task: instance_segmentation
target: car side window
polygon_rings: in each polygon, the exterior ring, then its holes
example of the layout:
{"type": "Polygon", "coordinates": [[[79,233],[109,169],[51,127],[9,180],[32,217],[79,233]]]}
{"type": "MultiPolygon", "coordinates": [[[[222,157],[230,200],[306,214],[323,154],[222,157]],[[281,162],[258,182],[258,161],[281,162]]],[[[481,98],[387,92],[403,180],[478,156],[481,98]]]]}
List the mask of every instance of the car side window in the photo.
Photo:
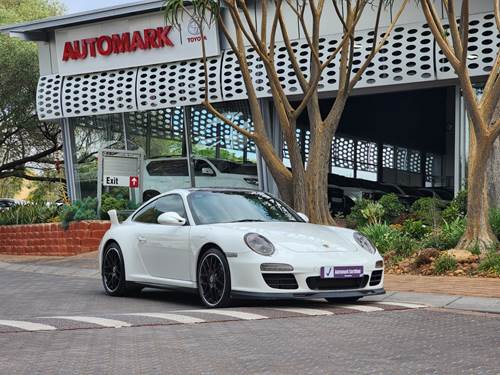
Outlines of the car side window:
{"type": "Polygon", "coordinates": [[[175,212],[183,218],[187,219],[187,215],[185,209],[183,201],[180,195],[174,194],[172,195],[168,195],[160,198],[156,201],[155,208],[157,212],[158,216],[166,212],[175,212]]]}
{"type": "Polygon", "coordinates": [[[156,200],[141,210],[133,219],[134,221],[143,223],[154,224],[158,224],[157,220],[160,215],[166,212],[175,212],[187,220],[187,216],[182,198],[176,194],[172,194],[160,198],[156,200]]]}
{"type": "Polygon", "coordinates": [[[157,217],[155,207],[155,203],[157,202],[152,202],[152,203],[145,207],[140,211],[137,213],[133,219],[133,221],[144,223],[157,223],[157,217]]]}
{"type": "Polygon", "coordinates": [[[202,176],[215,176],[216,174],[212,167],[207,161],[198,159],[194,161],[194,166],[195,176],[199,177],[202,176]]]}
{"type": "Polygon", "coordinates": [[[187,160],[183,159],[179,159],[177,160],[158,160],[152,161],[147,165],[146,169],[150,176],[189,176],[187,160]]]}

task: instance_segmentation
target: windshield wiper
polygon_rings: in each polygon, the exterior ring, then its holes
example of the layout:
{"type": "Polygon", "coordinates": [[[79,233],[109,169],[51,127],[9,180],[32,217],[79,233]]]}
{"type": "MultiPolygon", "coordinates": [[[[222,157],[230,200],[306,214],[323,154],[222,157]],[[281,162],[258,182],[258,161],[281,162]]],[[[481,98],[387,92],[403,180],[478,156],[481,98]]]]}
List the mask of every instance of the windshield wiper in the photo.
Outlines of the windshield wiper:
{"type": "Polygon", "coordinates": [[[240,219],[242,220],[231,221],[231,223],[246,222],[264,222],[264,220],[258,219],[240,219]]]}

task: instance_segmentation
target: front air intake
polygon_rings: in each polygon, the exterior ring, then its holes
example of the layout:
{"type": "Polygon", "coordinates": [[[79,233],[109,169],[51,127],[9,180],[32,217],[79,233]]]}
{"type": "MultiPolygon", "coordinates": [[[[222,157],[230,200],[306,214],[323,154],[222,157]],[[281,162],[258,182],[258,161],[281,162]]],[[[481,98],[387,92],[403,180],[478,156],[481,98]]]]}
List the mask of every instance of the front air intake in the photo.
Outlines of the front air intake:
{"type": "Polygon", "coordinates": [[[298,285],[295,277],[293,274],[275,273],[264,273],[262,275],[265,281],[269,287],[277,289],[297,289],[298,285]]]}

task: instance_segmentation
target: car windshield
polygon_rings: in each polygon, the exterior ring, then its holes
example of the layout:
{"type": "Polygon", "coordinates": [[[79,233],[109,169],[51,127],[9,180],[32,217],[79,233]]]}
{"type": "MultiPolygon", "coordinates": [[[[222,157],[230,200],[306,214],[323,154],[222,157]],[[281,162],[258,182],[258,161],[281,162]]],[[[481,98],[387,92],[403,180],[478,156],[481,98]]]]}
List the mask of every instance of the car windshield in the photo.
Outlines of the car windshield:
{"type": "Polygon", "coordinates": [[[194,191],[188,197],[188,202],[194,219],[197,224],[208,224],[238,222],[251,222],[260,221],[267,222],[271,221],[290,222],[297,222],[302,220],[298,216],[278,200],[268,195],[259,192],[235,191],[194,191]]]}

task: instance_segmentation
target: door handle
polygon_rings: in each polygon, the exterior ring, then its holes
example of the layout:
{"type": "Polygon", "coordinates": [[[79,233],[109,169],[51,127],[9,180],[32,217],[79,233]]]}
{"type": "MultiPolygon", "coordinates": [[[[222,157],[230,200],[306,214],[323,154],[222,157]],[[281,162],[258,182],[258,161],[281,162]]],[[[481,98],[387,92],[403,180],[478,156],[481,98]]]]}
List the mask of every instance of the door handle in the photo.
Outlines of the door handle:
{"type": "Polygon", "coordinates": [[[138,236],[137,238],[140,243],[144,243],[146,242],[146,238],[143,236],[138,236]]]}

